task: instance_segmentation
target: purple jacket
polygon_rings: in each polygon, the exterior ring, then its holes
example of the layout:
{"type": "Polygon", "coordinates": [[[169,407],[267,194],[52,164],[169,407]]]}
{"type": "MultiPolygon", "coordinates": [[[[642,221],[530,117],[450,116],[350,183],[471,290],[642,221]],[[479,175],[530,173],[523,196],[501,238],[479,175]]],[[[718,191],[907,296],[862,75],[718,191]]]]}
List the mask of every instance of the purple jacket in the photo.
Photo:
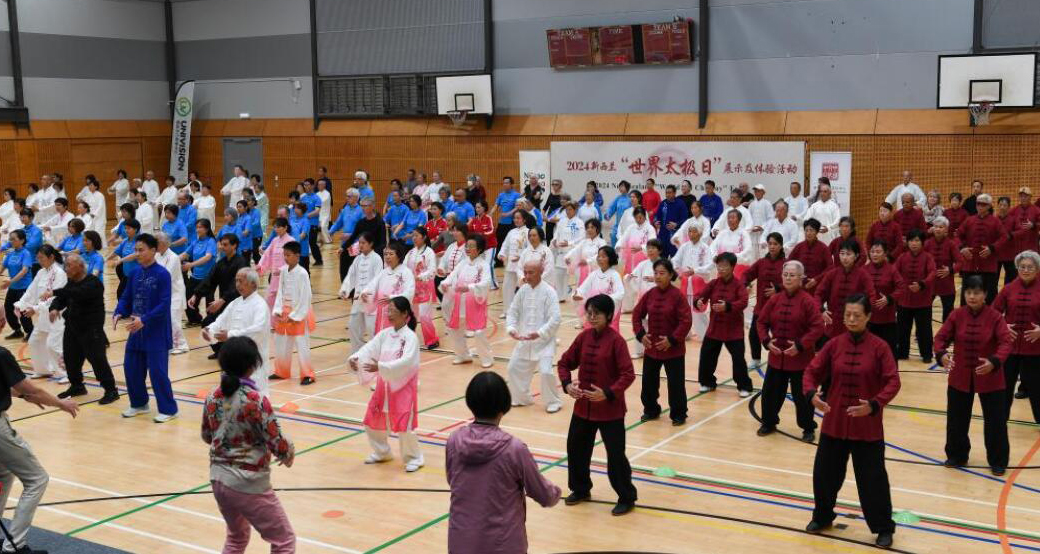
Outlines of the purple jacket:
{"type": "Polygon", "coordinates": [[[451,434],[446,446],[446,472],[451,491],[448,548],[449,554],[526,554],[528,550],[525,524],[526,518],[525,494],[546,508],[559,502],[561,490],[542,475],[526,445],[518,439],[494,425],[474,423],[457,430],[451,434]]]}

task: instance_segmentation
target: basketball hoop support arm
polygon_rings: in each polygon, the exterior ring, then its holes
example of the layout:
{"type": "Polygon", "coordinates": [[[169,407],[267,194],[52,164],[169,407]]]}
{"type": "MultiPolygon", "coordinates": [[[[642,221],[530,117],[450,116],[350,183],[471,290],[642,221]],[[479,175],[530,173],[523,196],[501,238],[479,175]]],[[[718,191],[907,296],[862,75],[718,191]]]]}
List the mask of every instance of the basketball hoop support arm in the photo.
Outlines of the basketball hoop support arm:
{"type": "Polygon", "coordinates": [[[485,65],[484,70],[485,74],[489,75],[491,80],[492,100],[492,113],[484,115],[485,124],[487,129],[491,128],[493,123],[494,103],[494,78],[493,74],[494,66],[493,22],[492,11],[492,0],[484,0],[484,19],[485,65]]]}

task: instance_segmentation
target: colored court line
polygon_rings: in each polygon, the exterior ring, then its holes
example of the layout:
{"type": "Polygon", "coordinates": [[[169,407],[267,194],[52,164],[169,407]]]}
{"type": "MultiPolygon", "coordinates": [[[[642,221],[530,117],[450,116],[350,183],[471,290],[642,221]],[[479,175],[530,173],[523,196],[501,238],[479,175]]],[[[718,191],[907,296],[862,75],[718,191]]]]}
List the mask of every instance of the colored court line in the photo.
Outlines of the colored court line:
{"type": "MultiPolygon", "coordinates": [[[[1012,552],[1007,533],[1005,532],[1006,524],[1006,511],[1007,503],[1010,493],[1015,481],[1021,472],[1021,469],[1016,469],[1011,472],[1001,491],[998,503],[997,512],[997,526],[1002,531],[1000,535],[1000,544],[1004,554],[1011,554],[1012,552]]],[[[1038,438],[1030,449],[1021,460],[1018,465],[1023,466],[1027,465],[1040,448],[1040,438],[1038,438]]]]}

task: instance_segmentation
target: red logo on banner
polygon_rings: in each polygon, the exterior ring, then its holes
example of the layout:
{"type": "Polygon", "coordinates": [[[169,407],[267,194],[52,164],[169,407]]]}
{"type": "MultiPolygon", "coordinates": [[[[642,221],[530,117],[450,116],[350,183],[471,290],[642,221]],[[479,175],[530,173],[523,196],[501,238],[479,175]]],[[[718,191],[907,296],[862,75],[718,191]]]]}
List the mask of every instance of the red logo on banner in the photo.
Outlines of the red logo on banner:
{"type": "Polygon", "coordinates": [[[838,180],[839,174],[839,164],[836,162],[826,162],[822,163],[821,176],[826,177],[830,180],[834,181],[838,180]]]}

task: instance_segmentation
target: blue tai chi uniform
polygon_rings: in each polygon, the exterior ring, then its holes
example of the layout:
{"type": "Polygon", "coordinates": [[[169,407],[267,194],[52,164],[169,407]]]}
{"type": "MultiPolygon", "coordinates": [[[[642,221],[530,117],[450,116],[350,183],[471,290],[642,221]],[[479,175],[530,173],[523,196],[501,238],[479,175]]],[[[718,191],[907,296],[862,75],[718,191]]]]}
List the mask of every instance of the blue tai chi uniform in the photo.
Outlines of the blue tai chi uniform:
{"type": "Polygon", "coordinates": [[[154,263],[146,267],[142,266],[131,276],[115,310],[115,314],[124,318],[139,317],[144,324],[143,328],[129,335],[124,354],[124,372],[131,406],[137,408],[145,407],[150,403],[146,385],[146,376],[150,376],[160,414],[173,415],[178,411],[168,373],[169,352],[172,348],[171,295],[171,275],[161,264],[154,263]]]}

